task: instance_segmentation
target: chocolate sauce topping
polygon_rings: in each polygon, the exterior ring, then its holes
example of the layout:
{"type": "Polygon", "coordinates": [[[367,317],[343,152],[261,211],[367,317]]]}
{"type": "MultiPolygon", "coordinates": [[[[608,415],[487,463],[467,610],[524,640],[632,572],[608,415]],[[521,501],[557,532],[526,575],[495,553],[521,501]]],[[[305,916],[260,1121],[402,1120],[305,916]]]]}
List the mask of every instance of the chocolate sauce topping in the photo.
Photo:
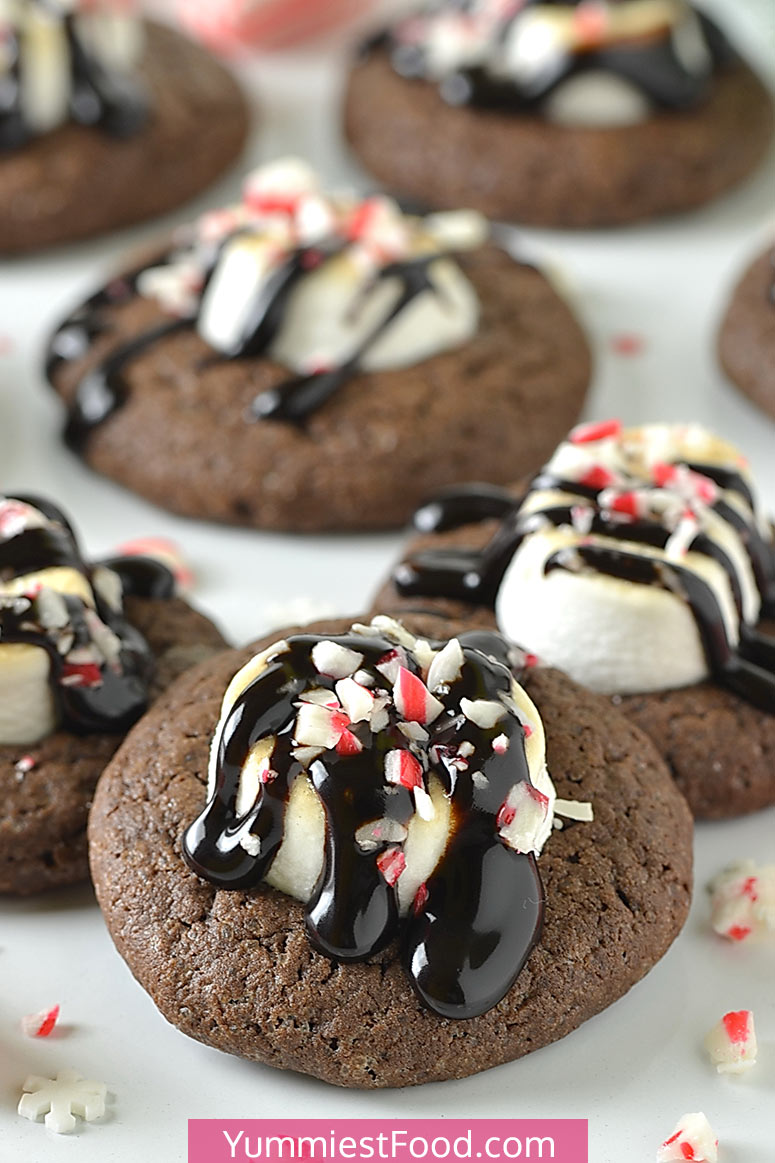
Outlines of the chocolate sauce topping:
{"type": "MultiPolygon", "coordinates": [[[[421,999],[436,1013],[453,1018],[473,1017],[496,1005],[515,980],[541,932],[543,892],[534,856],[515,852],[498,836],[498,816],[510,791],[520,782],[530,782],[522,726],[515,714],[508,713],[491,729],[480,728],[460,714],[459,699],[508,699],[512,684],[505,641],[497,634],[479,631],[459,637],[465,661],[460,675],[440,697],[446,709],[427,727],[429,768],[423,779],[436,774],[452,803],[451,839],[432,874],[418,893],[410,916],[400,919],[395,878],[381,869],[392,845],[376,839],[368,852],[355,839],[360,827],[383,818],[404,826],[414,813],[410,790],[385,781],[385,754],[395,749],[411,750],[408,739],[398,730],[398,712],[391,707],[388,725],[375,734],[366,722],[349,725],[363,748],[356,754],[326,750],[309,764],[308,774],[326,814],[323,870],[305,910],[309,939],[323,954],[340,961],[367,959],[400,935],[403,965],[421,999]],[[512,745],[501,755],[492,749],[493,738],[505,733],[512,745]],[[456,751],[463,741],[472,744],[472,753],[462,765],[456,751]]],[[[215,792],[206,808],[185,834],[182,850],[191,869],[221,889],[243,889],[256,887],[269,870],[282,841],[290,788],[304,769],[293,755],[293,735],[300,695],[311,687],[334,691],[335,680],[318,673],[310,655],[321,636],[303,635],[288,639],[288,649],[276,655],[239,696],[224,721],[217,743],[215,792]],[[235,811],[242,767],[255,742],[271,735],[277,738],[270,762],[274,776],[262,785],[256,803],[240,818],[235,811]]],[[[395,643],[375,633],[367,637],[355,633],[326,639],[364,656],[360,665],[374,680],[373,692],[390,686],[376,666],[395,653],[395,643]]],[[[406,666],[416,674],[419,666],[408,651],[406,666]]]]}
{"type": "MultiPolygon", "coordinates": [[[[607,44],[584,41],[570,52],[559,43],[554,57],[545,61],[540,71],[528,70],[523,77],[513,73],[496,75],[486,66],[461,67],[446,74],[438,83],[441,96],[451,105],[471,105],[479,108],[518,113],[536,113],[556,89],[572,77],[594,70],[612,73],[631,83],[660,110],[677,111],[693,108],[706,97],[711,78],[702,71],[690,72],[681,56],[668,27],[662,25],[649,34],[607,44]]],[[[364,49],[387,48],[393,68],[406,79],[429,79],[429,68],[423,44],[402,40],[399,26],[372,39],[364,49]]],[[[525,0],[497,22],[492,32],[491,50],[495,53],[507,38],[512,28],[536,6],[549,6],[569,10],[583,7],[584,0],[525,0]]],[[[734,52],[720,29],[704,14],[696,13],[714,68],[719,67],[733,58],[734,52]]],[[[473,5],[466,0],[453,0],[442,7],[466,13],[473,5]]],[[[627,0],[618,0],[622,7],[627,7],[627,0]]],[[[440,6],[430,8],[431,15],[440,6]]]]}
{"type": "MultiPolygon", "coordinates": [[[[423,293],[437,293],[429,268],[445,255],[438,253],[388,264],[377,272],[377,282],[394,276],[402,286],[396,303],[343,365],[290,380],[255,397],[249,419],[271,419],[302,424],[360,371],[363,358],[405,308],[423,293]]],[[[114,414],[125,402],[130,391],[125,373],[131,362],[169,335],[196,326],[195,317],[168,319],[115,348],[82,377],[68,411],[64,440],[77,451],[84,448],[92,431],[114,414]]],[[[267,283],[256,303],[249,323],[235,348],[214,358],[247,359],[263,357],[281,325],[288,300],[300,277],[342,251],[343,244],[335,239],[326,244],[300,248],[292,252],[267,283]]],[[[109,308],[122,305],[135,297],[142,268],[112,282],[91,297],[59,326],[50,343],[46,363],[46,374],[51,382],[59,365],[81,359],[87,354],[94,339],[110,330],[109,308]]],[[[171,253],[154,260],[154,266],[168,262],[171,253]]]]}
{"type": "MultiPolygon", "coordinates": [[[[61,17],[69,58],[70,80],[70,119],[82,125],[96,127],[113,136],[123,138],[131,136],[143,128],[149,117],[149,101],[144,87],[138,77],[131,77],[106,69],[89,49],[79,34],[76,14],[66,14],[61,17]]],[[[4,77],[0,78],[0,150],[20,148],[35,135],[23,116],[23,71],[25,66],[21,40],[13,26],[6,28],[6,47],[11,63],[4,77]]],[[[39,0],[27,0],[28,5],[46,8],[39,0]]]]}
{"type": "MultiPolygon", "coordinates": [[[[582,546],[558,552],[545,564],[545,570],[568,569],[606,574],[640,585],[654,585],[680,595],[686,601],[698,626],[709,669],[715,680],[766,711],[775,712],[775,641],[744,623],[741,584],[736,566],[719,543],[699,530],[690,545],[691,552],[713,558],[727,575],[740,620],[740,642],[736,650],[729,641],[723,613],[713,589],[693,571],[677,564],[602,546],[582,546]]],[[[513,500],[494,535],[482,550],[444,549],[419,551],[395,567],[393,578],[398,591],[405,596],[441,597],[493,607],[506,570],[525,538],[542,527],[573,526],[574,504],[559,505],[521,513],[526,494],[513,500]]],[[[532,481],[527,492],[551,488],[578,498],[580,508],[588,501],[589,534],[664,549],[671,532],[657,520],[641,519],[623,521],[597,504],[598,488],[555,477],[544,468],[532,481]]],[[[761,600],[762,616],[775,616],[775,542],[764,539],[755,522],[721,497],[713,505],[714,512],[738,533],[748,554],[761,600]]],[[[423,533],[461,527],[472,520],[477,502],[487,511],[492,502],[490,487],[471,485],[462,490],[449,490],[420,509],[416,521],[423,533]]],[[[753,496],[747,483],[739,472],[719,466],[693,463],[686,466],[740,497],[753,511],[753,496]]]]}
{"type": "MultiPolygon", "coordinates": [[[[47,589],[20,596],[0,595],[0,644],[22,643],[43,648],[50,658],[49,680],[64,727],[79,733],[124,733],[147,708],[149,687],[154,671],[153,657],[143,636],[102,596],[95,569],[85,564],[74,533],[61,511],[53,503],[31,496],[21,495],[9,499],[37,509],[50,523],[43,526],[31,526],[0,539],[0,582],[54,567],[70,568],[83,575],[92,589],[95,603],[94,612],[78,596],[53,593],[47,589]],[[74,651],[88,650],[93,641],[91,619],[95,615],[117,640],[118,652],[114,663],[73,663],[74,651]],[[63,615],[50,619],[49,607],[53,597],[63,615]]],[[[171,596],[174,581],[166,567],[149,559],[119,559],[100,562],[103,567],[118,570],[125,590],[138,596],[171,596]]]]}

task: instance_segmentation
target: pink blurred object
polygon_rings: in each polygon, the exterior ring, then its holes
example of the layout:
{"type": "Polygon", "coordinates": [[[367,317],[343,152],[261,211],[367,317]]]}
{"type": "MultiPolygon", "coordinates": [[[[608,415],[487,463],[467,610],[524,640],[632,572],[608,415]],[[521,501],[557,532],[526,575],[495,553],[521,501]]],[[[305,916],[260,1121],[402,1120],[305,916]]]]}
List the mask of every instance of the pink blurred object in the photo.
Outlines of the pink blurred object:
{"type": "Polygon", "coordinates": [[[226,55],[239,55],[251,50],[275,51],[293,47],[325,35],[357,19],[374,6],[373,0],[294,0],[177,0],[178,17],[185,28],[214,51],[226,55]]]}

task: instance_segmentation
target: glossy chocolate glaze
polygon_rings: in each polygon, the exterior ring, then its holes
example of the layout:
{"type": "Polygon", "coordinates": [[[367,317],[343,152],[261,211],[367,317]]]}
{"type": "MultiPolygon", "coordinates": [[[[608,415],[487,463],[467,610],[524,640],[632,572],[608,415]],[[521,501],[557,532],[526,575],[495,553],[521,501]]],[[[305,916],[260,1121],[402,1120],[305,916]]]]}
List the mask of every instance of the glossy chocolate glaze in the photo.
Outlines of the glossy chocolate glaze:
{"type": "MultiPolygon", "coordinates": [[[[694,75],[687,70],[676,51],[668,27],[662,27],[653,34],[608,45],[585,44],[572,52],[560,51],[539,75],[523,79],[512,75],[497,78],[483,66],[462,67],[448,74],[438,83],[441,96],[451,105],[470,105],[478,108],[517,113],[539,113],[541,105],[561,85],[573,77],[592,70],[612,73],[631,83],[660,110],[677,111],[689,109],[701,103],[707,94],[711,78],[705,75],[694,75]]],[[[407,79],[428,79],[426,59],[422,45],[402,42],[399,32],[387,30],[367,43],[365,53],[376,47],[387,49],[393,68],[407,79]]],[[[721,30],[702,13],[697,14],[714,67],[718,68],[734,58],[734,52],[721,30]]],[[[578,8],[584,0],[526,0],[510,15],[504,15],[495,33],[493,48],[506,39],[512,26],[521,19],[526,9],[547,4],[561,8],[578,8]]],[[[472,6],[464,0],[454,0],[447,7],[465,12],[472,6]]]]}
{"type": "MultiPolygon", "coordinates": [[[[520,509],[527,493],[513,499],[492,539],[481,550],[445,549],[418,551],[395,568],[393,580],[401,595],[445,598],[493,607],[507,567],[525,538],[540,528],[574,525],[574,509],[587,509],[585,530],[593,534],[664,549],[671,534],[658,520],[619,520],[596,506],[597,488],[556,477],[542,469],[527,490],[554,489],[578,497],[578,505],[560,505],[521,515],[520,509]]],[[[698,626],[710,672],[715,680],[766,711],[775,711],[775,641],[743,623],[741,582],[734,564],[718,543],[699,531],[690,545],[691,552],[713,558],[726,572],[740,619],[741,639],[736,650],[729,641],[723,614],[713,590],[688,568],[605,547],[580,547],[556,554],[546,563],[545,570],[567,568],[616,576],[636,584],[655,585],[681,595],[689,607],[698,626]]],[[[739,533],[749,555],[762,606],[762,616],[775,616],[775,543],[764,538],[753,521],[747,519],[727,501],[718,498],[712,508],[739,533]]],[[[419,510],[418,527],[425,533],[457,528],[472,521],[479,486],[471,485],[462,490],[450,490],[419,510]]],[[[740,473],[717,466],[694,463],[687,467],[709,478],[753,507],[752,491],[740,473]]],[[[482,486],[479,501],[485,508],[492,503],[490,486],[482,486]]]]}
{"type": "MultiPolygon", "coordinates": [[[[399,919],[397,891],[380,870],[378,860],[390,845],[377,841],[376,851],[363,851],[353,838],[360,826],[385,817],[405,825],[414,811],[410,791],[384,782],[386,752],[409,746],[393,709],[387,728],[374,734],[366,722],[349,726],[364,746],[360,753],[343,755],[328,749],[310,764],[308,776],[318,793],[326,818],[323,872],[305,910],[309,938],[322,953],[339,961],[363,960],[401,936],[403,963],[416,991],[428,1007],[445,1017],[468,1018],[492,1008],[510,988],[541,932],[543,892],[534,856],[513,852],[498,836],[497,815],[514,784],[529,780],[523,730],[516,716],[508,713],[490,730],[477,727],[458,712],[460,697],[496,699],[512,689],[505,641],[495,633],[475,632],[459,637],[465,660],[461,676],[440,699],[455,714],[444,712],[429,726],[431,770],[441,781],[452,805],[452,834],[448,846],[406,919],[399,919]],[[469,740],[475,749],[463,771],[453,762],[461,742],[469,740]],[[491,740],[504,732],[512,743],[504,755],[493,752],[491,740]],[[474,785],[472,773],[484,773],[487,786],[474,785]]],[[[302,635],[288,640],[289,650],[276,656],[241,694],[228,714],[217,743],[216,782],[212,799],[184,836],[183,852],[193,871],[222,889],[252,888],[267,875],[281,843],[290,788],[303,769],[292,753],[299,694],[313,686],[333,691],[335,680],[317,673],[310,654],[322,636],[302,635]],[[263,784],[256,803],[239,819],[235,807],[242,767],[254,743],[271,734],[277,739],[270,763],[277,776],[263,784]],[[248,835],[260,838],[259,855],[251,855],[239,842],[248,835]]],[[[395,651],[395,643],[378,635],[352,634],[327,639],[363,655],[362,667],[373,677],[376,689],[387,685],[376,664],[395,651]]],[[[411,653],[406,666],[418,672],[411,653]]]]}
{"type": "MultiPolygon", "coordinates": [[[[269,419],[302,424],[360,370],[364,356],[405,308],[422,293],[436,293],[430,270],[433,263],[446,256],[439,253],[386,265],[377,272],[376,279],[397,278],[402,286],[396,303],[344,364],[302,377],[295,377],[256,396],[248,419],[269,419]]],[[[120,409],[130,392],[125,373],[131,362],[168,335],[196,326],[196,318],[169,319],[113,349],[99,364],[84,375],[69,406],[64,436],[68,445],[78,451],[84,448],[92,431],[120,409]]],[[[336,239],[321,244],[292,251],[270,279],[257,298],[250,320],[234,349],[214,357],[227,359],[250,359],[263,357],[282,323],[289,299],[300,278],[342,251],[344,243],[336,239]]],[[[45,367],[50,381],[62,363],[84,358],[94,339],[110,330],[109,309],[135,298],[142,267],[109,284],[90,298],[60,325],[50,343],[45,367]]],[[[171,252],[154,259],[154,266],[170,261],[171,252]]],[[[211,278],[216,258],[205,279],[211,278]]]]}
{"type": "MultiPolygon", "coordinates": [[[[78,33],[76,14],[68,14],[61,17],[70,57],[70,119],[80,124],[98,128],[117,138],[130,137],[146,124],[149,114],[148,98],[140,79],[108,71],[89,52],[78,33]]],[[[0,108],[0,150],[20,148],[35,135],[24,119],[22,103],[22,74],[24,66],[20,39],[11,26],[6,32],[6,42],[11,64],[2,80],[0,108]]],[[[47,8],[36,0],[28,0],[28,4],[47,8]]]]}
{"type": "MultiPolygon", "coordinates": [[[[67,657],[73,649],[89,646],[92,640],[87,618],[89,610],[78,596],[61,595],[67,612],[67,632],[72,634],[72,643],[64,653],[59,653],[56,630],[39,622],[35,597],[0,597],[0,643],[23,643],[44,649],[49,657],[49,680],[64,727],[79,733],[124,733],[147,708],[149,687],[154,669],[153,657],[143,636],[103,598],[95,581],[95,570],[84,562],[75,535],[63,514],[51,502],[32,496],[20,495],[13,498],[40,511],[53,525],[26,529],[0,541],[0,582],[53,567],[66,567],[81,573],[92,587],[97,615],[119,640],[120,650],[117,667],[102,665],[95,685],[70,685],[67,657]]],[[[118,571],[123,583],[123,592],[145,597],[170,597],[174,591],[174,580],[168,568],[152,559],[107,559],[100,565],[118,571]]]]}

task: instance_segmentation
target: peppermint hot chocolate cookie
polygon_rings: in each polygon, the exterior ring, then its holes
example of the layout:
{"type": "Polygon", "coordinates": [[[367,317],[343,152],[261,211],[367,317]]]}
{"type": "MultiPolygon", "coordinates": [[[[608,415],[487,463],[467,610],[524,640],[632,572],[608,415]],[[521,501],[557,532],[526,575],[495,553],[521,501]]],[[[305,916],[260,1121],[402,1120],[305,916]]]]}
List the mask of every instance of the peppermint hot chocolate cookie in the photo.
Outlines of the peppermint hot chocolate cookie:
{"type": "Polygon", "coordinates": [[[470,212],[420,218],[403,213],[390,198],[326,194],[307,165],[290,159],[264,167],[248,178],[241,204],[206,214],[164,253],[110,284],[66,319],[52,340],[48,375],[69,408],[66,439],[93,467],[165,507],[184,514],[267,528],[301,530],[377,528],[401,524],[430,489],[486,471],[498,483],[537,466],[581,407],[590,372],[586,342],[568,307],[534,266],[520,263],[490,241],[486,220],[470,212]]]}
{"type": "Polygon", "coordinates": [[[380,609],[429,609],[484,625],[496,624],[514,641],[590,688],[612,695],[617,705],[653,738],[698,817],[731,817],[775,802],[775,774],[770,760],[775,744],[775,552],[772,529],[760,511],[745,460],[735,448],[695,425],[649,425],[630,431],[610,422],[576,428],[527,487],[508,492],[475,486],[442,495],[419,511],[415,521],[422,533],[377,599],[380,609]]]}
{"type": "Polygon", "coordinates": [[[719,352],[722,365],[733,382],[756,404],[775,418],[775,247],[771,247],[754,262],[742,277],[734,291],[722,324],[719,340],[719,352]]]}
{"type": "Polygon", "coordinates": [[[744,178],[761,160],[773,132],[772,98],[715,24],[683,0],[574,0],[528,0],[508,5],[499,0],[448,0],[423,6],[416,16],[401,20],[369,45],[352,71],[345,106],[345,129],[358,156],[386,187],[435,206],[472,205],[492,217],[550,226],[583,227],[627,222],[699,206],[744,178]]]}
{"type": "Polygon", "coordinates": [[[180,673],[224,644],[214,625],[174,594],[174,577],[162,564],[145,557],[119,557],[94,566],[86,565],[71,527],[57,506],[35,497],[0,497],[0,787],[4,806],[0,819],[0,892],[26,894],[82,880],[87,876],[86,817],[97,779],[123,736],[155,697],[180,673]]]}
{"type": "Polygon", "coordinates": [[[0,7],[0,254],[19,253],[96,234],[151,217],[176,207],[213,181],[240,153],[247,129],[247,112],[239,89],[228,73],[203,50],[166,27],[143,25],[127,3],[110,0],[2,0],[0,7]]]}
{"type": "Polygon", "coordinates": [[[563,1036],[626,992],[665,952],[687,916],[691,877],[691,817],[656,751],[643,734],[603,700],[555,671],[531,669],[499,634],[458,629],[436,618],[414,619],[406,627],[382,616],[369,625],[319,624],[211,661],[182,679],[132,733],[99,783],[90,825],[91,866],[100,904],[117,948],[166,1017],[188,1035],[231,1053],[353,1087],[401,1086],[468,1075],[517,1057],[563,1036]]]}

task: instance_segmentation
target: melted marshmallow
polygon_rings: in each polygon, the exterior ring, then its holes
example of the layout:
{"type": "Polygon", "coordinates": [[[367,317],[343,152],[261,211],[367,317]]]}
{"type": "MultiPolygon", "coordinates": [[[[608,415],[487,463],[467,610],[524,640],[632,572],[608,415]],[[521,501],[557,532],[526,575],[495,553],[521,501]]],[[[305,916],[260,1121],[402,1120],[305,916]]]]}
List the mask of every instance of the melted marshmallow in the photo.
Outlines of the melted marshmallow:
{"type": "Polygon", "coordinates": [[[664,39],[678,67],[688,78],[701,79],[710,75],[713,62],[700,21],[685,0],[629,0],[616,4],[544,4],[537,0],[507,9],[500,0],[476,0],[468,5],[444,4],[398,25],[393,34],[397,48],[395,62],[400,71],[434,80],[453,105],[469,99],[465,84],[460,85],[459,76],[471,70],[481,72],[492,84],[510,86],[549,120],[570,127],[607,128],[643,123],[654,113],[654,103],[635,81],[615,72],[610,68],[588,68],[589,54],[664,39]]]}
{"type": "Polygon", "coordinates": [[[17,66],[16,54],[2,38],[3,26],[11,32],[18,46],[18,113],[30,134],[39,135],[50,131],[69,120],[72,112],[71,103],[76,86],[69,33],[76,38],[81,49],[100,71],[120,76],[130,73],[139,59],[143,46],[142,26],[128,4],[79,0],[0,0],[0,90],[5,77],[14,78],[17,66]]]}
{"type": "Polygon", "coordinates": [[[479,246],[487,239],[486,221],[470,212],[432,215],[425,219],[403,214],[393,200],[379,196],[363,200],[324,193],[314,172],[299,160],[285,159],[263,167],[248,177],[242,203],[202,217],[187,242],[165,266],[145,270],[138,279],[139,293],[156,298],[164,308],[176,314],[196,317],[199,334],[216,350],[228,356],[249,354],[262,304],[273,298],[279,304],[270,339],[260,350],[295,373],[304,374],[339,367],[356,358],[363,371],[403,367],[465,343],[477,330],[479,309],[476,293],[458,265],[444,253],[479,246]],[[429,286],[400,307],[406,266],[426,262],[429,286]],[[291,274],[287,291],[277,292],[297,258],[301,269],[291,274]]]}
{"type": "Polygon", "coordinates": [[[638,584],[591,569],[573,568],[574,552],[585,545],[619,549],[651,561],[678,564],[706,582],[714,596],[732,648],[740,639],[740,620],[727,570],[714,558],[691,550],[695,536],[704,535],[727,555],[740,585],[744,622],[755,626],[762,606],[744,533],[737,530],[712,506],[718,498],[767,539],[767,526],[738,493],[703,482],[712,491],[702,499],[703,484],[685,470],[662,488],[653,480],[660,466],[686,462],[736,471],[749,480],[744,460],[734,447],[697,426],[662,425],[648,425],[583,443],[563,442],[518,510],[520,517],[534,516],[534,531],[527,533],[506,570],[496,598],[496,615],[501,631],[590,688],[608,693],[637,693],[690,685],[709,678],[709,666],[695,617],[685,595],[652,585],[638,584]],[[628,538],[628,520],[622,519],[615,536],[590,533],[591,514],[614,502],[618,490],[641,508],[640,518],[672,533],[663,549],[628,538]],[[592,501],[564,489],[558,482],[579,481],[589,473],[608,473],[615,484],[592,501]],[[542,518],[542,513],[554,507],[572,506],[573,522],[558,525],[542,518]],[[570,568],[546,570],[547,562],[559,553],[570,568]]]}

